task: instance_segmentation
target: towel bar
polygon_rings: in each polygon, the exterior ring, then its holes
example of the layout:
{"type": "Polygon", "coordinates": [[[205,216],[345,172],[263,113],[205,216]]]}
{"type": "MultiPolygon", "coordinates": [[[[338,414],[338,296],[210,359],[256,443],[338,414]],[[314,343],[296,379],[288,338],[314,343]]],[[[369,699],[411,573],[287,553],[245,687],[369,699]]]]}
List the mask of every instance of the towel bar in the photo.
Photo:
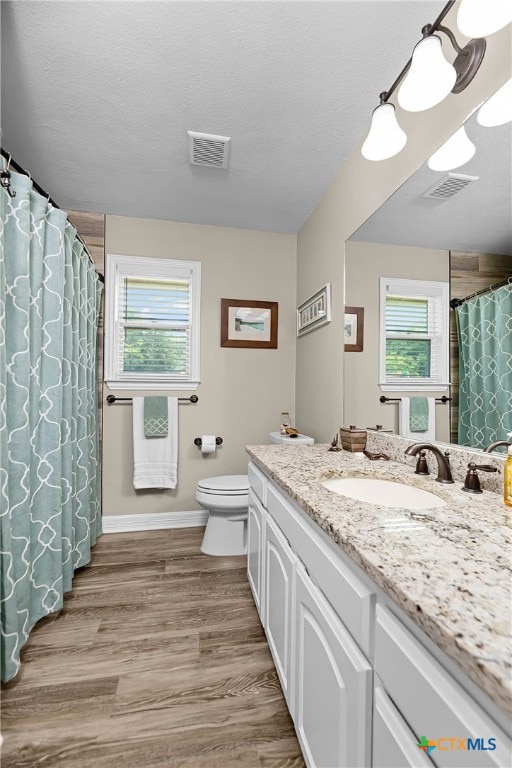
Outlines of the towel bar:
{"type": "MultiPolygon", "coordinates": [[[[134,399],[130,397],[125,398],[121,397],[117,397],[114,395],[107,395],[106,402],[110,405],[116,402],[121,401],[131,401],[134,399]]],[[[187,398],[178,398],[178,402],[189,402],[194,404],[198,402],[198,395],[193,395],[187,398]]]]}
{"type": "MultiPolygon", "coordinates": [[[[391,402],[397,402],[401,401],[402,398],[389,398],[382,395],[379,399],[380,403],[391,402]]],[[[444,395],[443,396],[439,398],[435,398],[435,402],[440,402],[444,404],[445,404],[453,399],[450,397],[448,397],[444,395]]]]}

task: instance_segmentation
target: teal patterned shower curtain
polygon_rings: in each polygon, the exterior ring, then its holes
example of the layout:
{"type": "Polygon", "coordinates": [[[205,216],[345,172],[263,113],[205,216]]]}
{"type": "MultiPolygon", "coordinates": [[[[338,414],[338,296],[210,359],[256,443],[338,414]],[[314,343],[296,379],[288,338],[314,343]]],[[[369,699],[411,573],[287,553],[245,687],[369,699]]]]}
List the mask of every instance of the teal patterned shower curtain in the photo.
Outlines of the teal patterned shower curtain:
{"type": "Polygon", "coordinates": [[[507,433],[512,431],[512,285],[508,284],[464,302],[456,308],[456,312],[459,347],[459,372],[460,382],[458,440],[459,444],[482,448],[494,441],[507,439],[507,433]]]}
{"type": "Polygon", "coordinates": [[[0,561],[1,678],[10,680],[20,668],[20,651],[35,621],[63,606],[63,594],[70,590],[74,570],[90,561],[91,549],[101,531],[99,447],[98,443],[96,366],[98,317],[102,285],[85,249],[63,211],[56,208],[33,189],[31,179],[21,174],[11,173],[11,197],[6,189],[0,189],[1,204],[0,259],[0,561]]]}

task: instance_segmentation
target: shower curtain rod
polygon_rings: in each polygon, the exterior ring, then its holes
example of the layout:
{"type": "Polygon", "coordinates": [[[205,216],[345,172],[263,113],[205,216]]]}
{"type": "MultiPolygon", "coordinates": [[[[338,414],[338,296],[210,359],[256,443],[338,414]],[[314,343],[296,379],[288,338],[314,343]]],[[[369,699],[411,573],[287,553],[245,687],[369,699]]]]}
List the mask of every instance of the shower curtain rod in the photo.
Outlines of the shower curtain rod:
{"type": "MultiPolygon", "coordinates": [[[[21,166],[13,159],[11,154],[6,151],[3,147],[0,147],[1,154],[7,161],[7,171],[12,166],[15,171],[27,176],[31,179],[34,189],[40,194],[47,199],[50,204],[55,208],[62,210],[61,206],[56,203],[51,197],[32,177],[30,173],[21,166]]],[[[104,283],[104,275],[97,270],[96,267],[85,242],[77,231],[77,237],[84,247],[89,258],[89,259],[95,268],[100,282],[104,283]]],[[[2,186],[6,186],[8,192],[9,183],[6,185],[2,182],[2,186]]]]}
{"type": "Polygon", "coordinates": [[[466,297],[462,299],[455,298],[450,301],[450,307],[454,309],[469,300],[480,295],[493,291],[508,284],[512,284],[512,276],[509,278],[473,293],[466,297]]]}

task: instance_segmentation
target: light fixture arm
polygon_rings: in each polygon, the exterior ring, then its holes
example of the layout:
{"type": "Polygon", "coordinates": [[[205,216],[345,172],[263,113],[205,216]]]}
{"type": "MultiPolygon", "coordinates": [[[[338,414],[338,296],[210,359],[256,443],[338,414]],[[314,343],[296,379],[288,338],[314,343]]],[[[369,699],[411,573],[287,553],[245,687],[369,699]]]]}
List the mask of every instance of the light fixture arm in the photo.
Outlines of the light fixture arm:
{"type": "Polygon", "coordinates": [[[446,34],[458,55],[462,55],[467,56],[471,53],[464,48],[463,48],[458,44],[456,39],[452,31],[447,27],[443,25],[438,25],[437,30],[446,34]]]}

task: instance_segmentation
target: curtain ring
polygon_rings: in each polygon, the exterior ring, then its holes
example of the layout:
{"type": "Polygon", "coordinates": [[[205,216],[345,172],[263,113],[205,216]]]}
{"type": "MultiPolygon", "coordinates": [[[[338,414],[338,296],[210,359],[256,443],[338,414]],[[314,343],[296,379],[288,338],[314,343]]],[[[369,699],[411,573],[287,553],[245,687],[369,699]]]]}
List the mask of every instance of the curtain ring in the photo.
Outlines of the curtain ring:
{"type": "Polygon", "coordinates": [[[10,190],[11,179],[11,175],[9,170],[11,158],[11,154],[10,153],[7,162],[7,168],[0,171],[0,181],[1,185],[7,192],[10,197],[13,198],[16,196],[16,192],[10,190]]]}

